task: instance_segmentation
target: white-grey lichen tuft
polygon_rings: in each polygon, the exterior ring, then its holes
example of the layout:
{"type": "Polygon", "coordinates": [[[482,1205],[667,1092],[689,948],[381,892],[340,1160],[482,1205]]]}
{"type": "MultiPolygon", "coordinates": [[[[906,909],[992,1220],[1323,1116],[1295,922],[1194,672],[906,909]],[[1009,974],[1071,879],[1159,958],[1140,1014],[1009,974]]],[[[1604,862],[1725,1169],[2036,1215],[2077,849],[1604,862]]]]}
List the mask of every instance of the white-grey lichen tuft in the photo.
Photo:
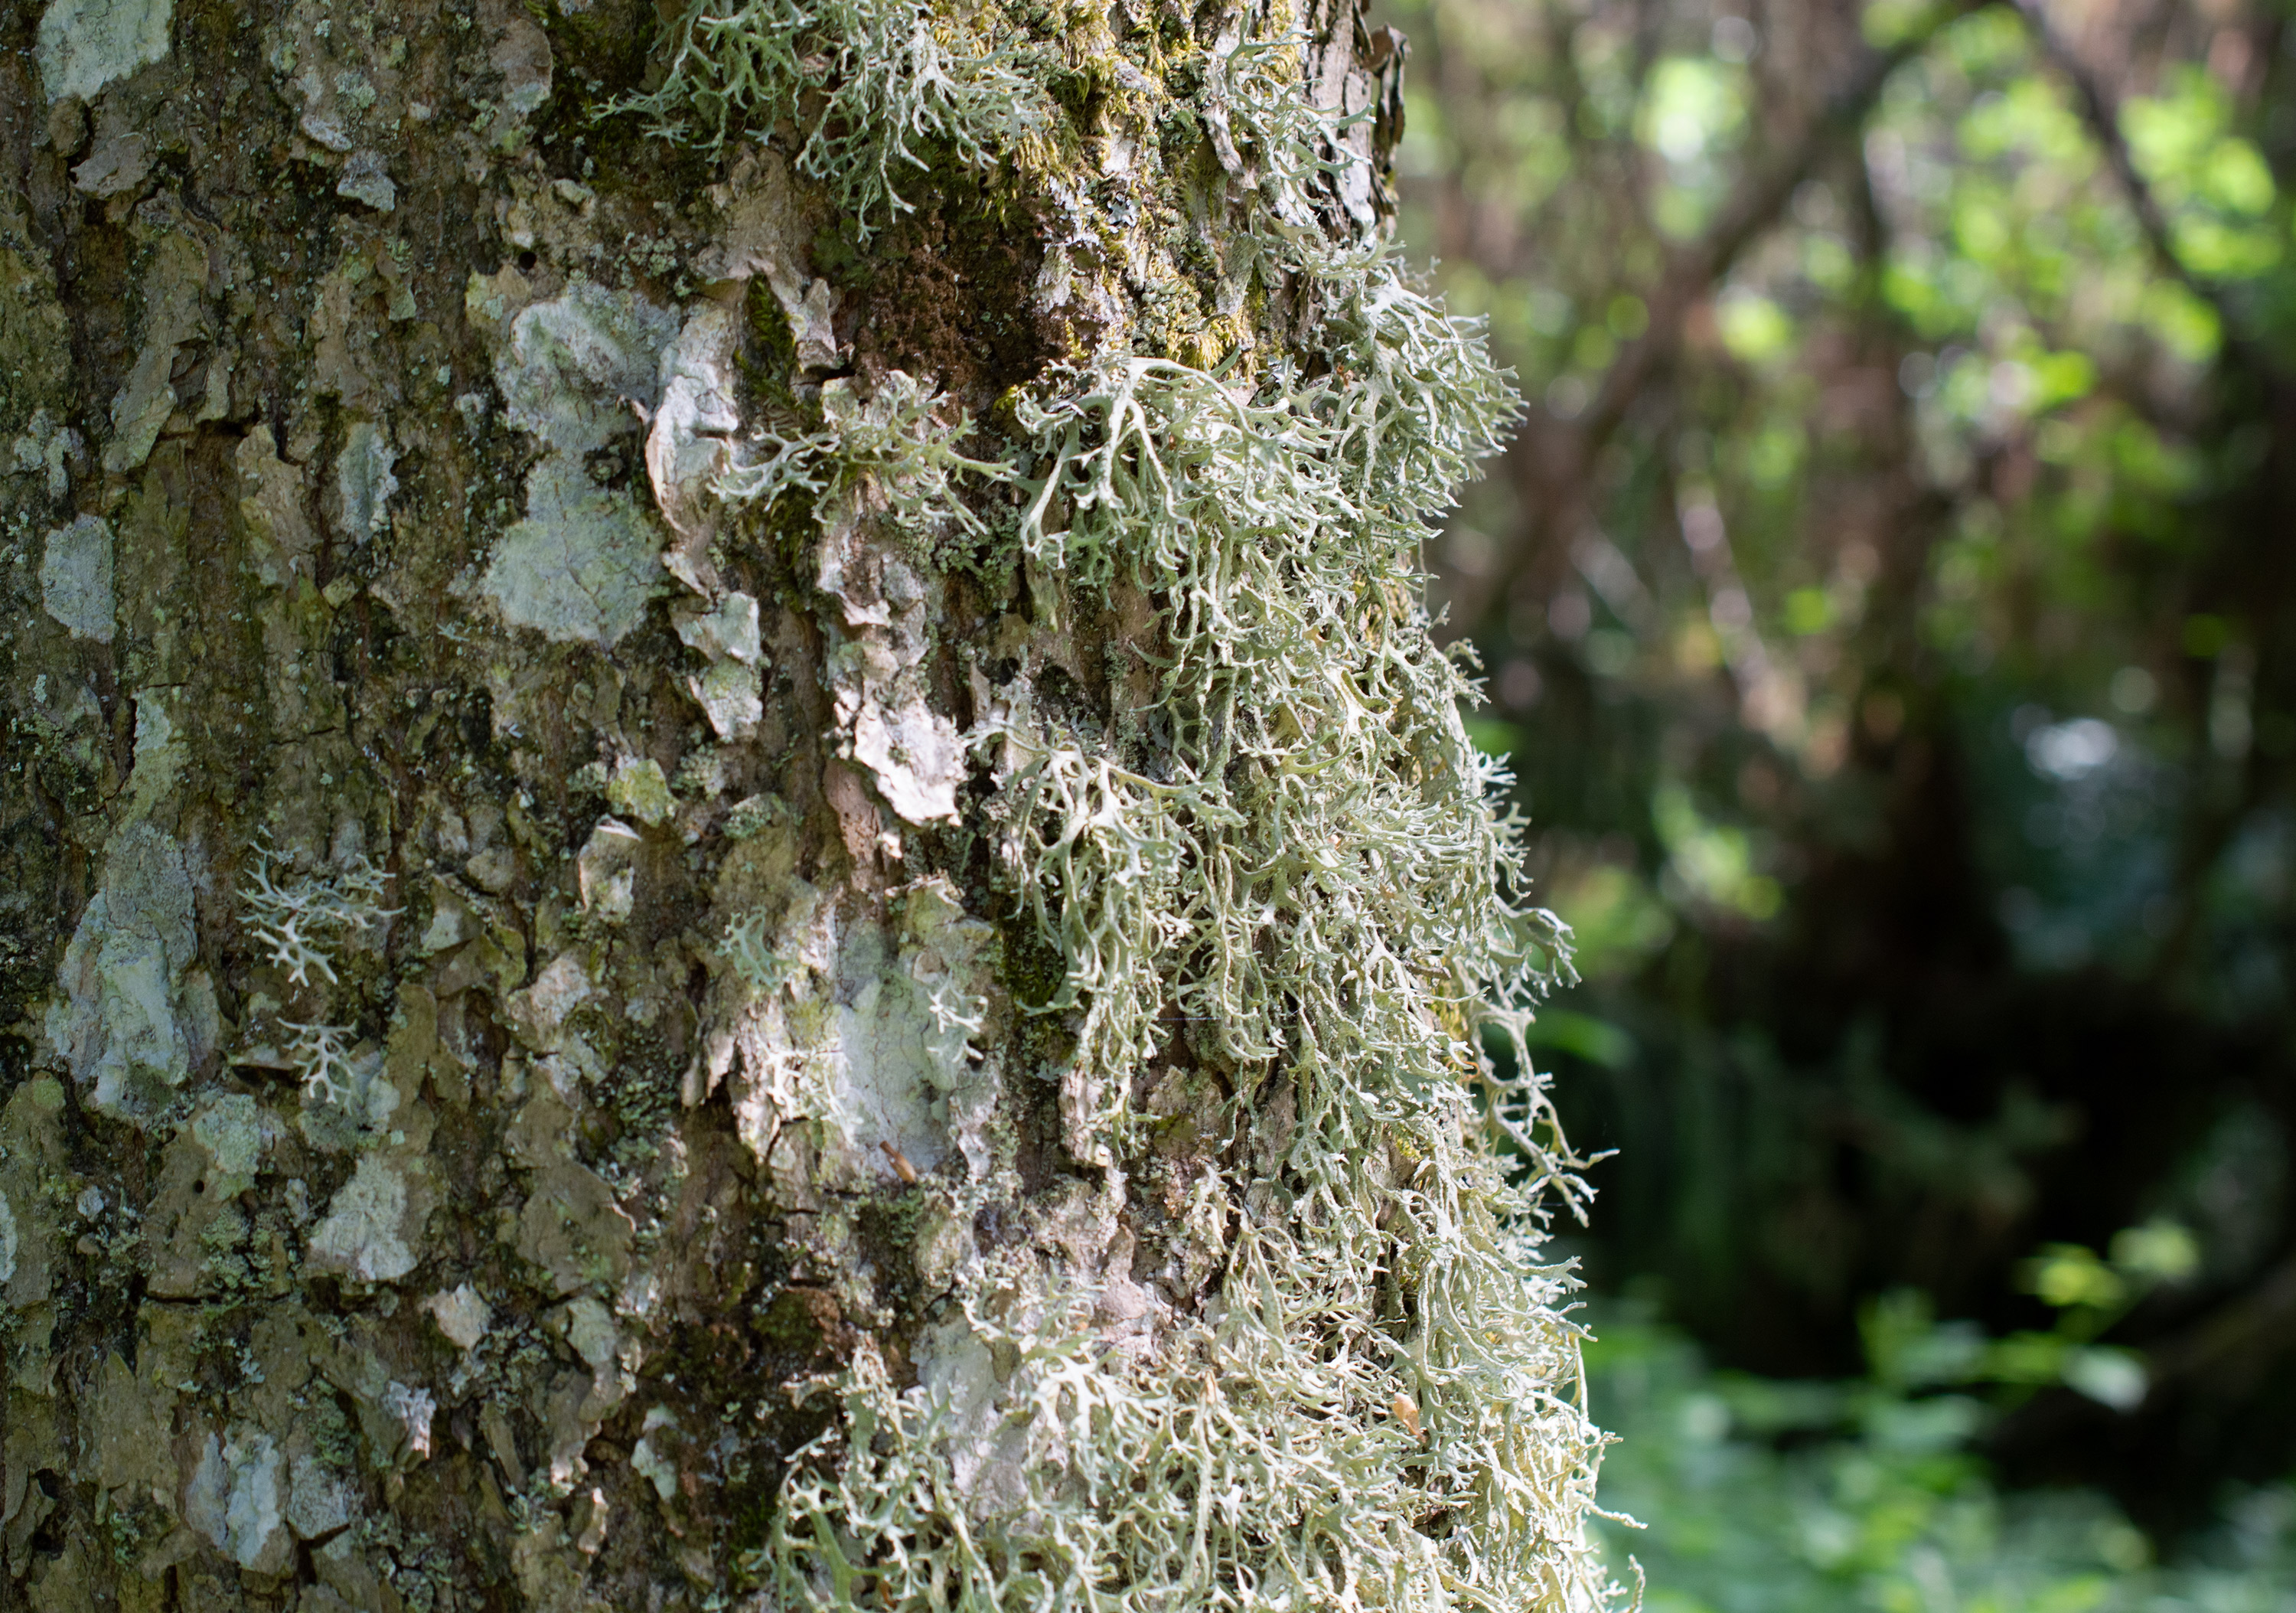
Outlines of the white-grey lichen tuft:
{"type": "Polygon", "coordinates": [[[1019,408],[1044,467],[1021,528],[1030,556],[1084,590],[1129,587],[1166,601],[1158,695],[1145,712],[1168,738],[1085,745],[1012,712],[979,736],[1006,758],[996,806],[1006,868],[1067,969],[1046,1011],[1083,1011],[1062,1111],[1070,1153],[1110,1165],[1136,1153],[1128,1094],[1178,1023],[1237,1071],[1234,1125],[1287,1104],[1297,1120],[1271,1182],[1226,1184],[1243,1209],[1218,1305],[1147,1358],[1107,1349],[1086,1295],[1028,1294],[1028,1279],[985,1264],[962,1290],[973,1330],[1021,1362],[996,1408],[1026,1433],[1025,1493],[987,1509],[953,1477],[964,1411],[931,1387],[898,1394],[865,1352],[843,1385],[844,1422],[791,1485],[775,1559],[788,1596],[830,1606],[1595,1608],[1610,1594],[1579,1535],[1601,1440],[1580,1403],[1567,1275],[1534,1259],[1544,1195],[1583,1193],[1521,1041],[1521,1009],[1562,956],[1559,926],[1509,897],[1521,884],[1517,846],[1488,802],[1499,778],[1467,740],[1456,712],[1467,685],[1430,638],[1417,589],[1418,519],[1492,431],[1488,366],[1460,375],[1410,350],[1411,323],[1365,321],[1360,367],[1310,385],[1275,380],[1254,394],[1167,360],[1122,359],[1019,408]],[[1491,1136],[1503,1133],[1530,1179],[1511,1187],[1491,1136]],[[1511,1043],[1512,1074],[1495,1066],[1480,1042],[1488,1029],[1511,1043]],[[1362,440],[1374,431],[1394,446],[1367,468],[1362,440]]]}
{"type": "Polygon", "coordinates": [[[663,136],[720,147],[739,119],[764,131],[785,119],[802,131],[794,162],[800,172],[830,185],[840,209],[864,240],[890,216],[913,210],[900,186],[914,183],[931,166],[927,153],[944,150],[961,166],[988,168],[1048,124],[1051,103],[1018,59],[987,37],[988,9],[953,19],[907,0],[693,0],[668,28],[664,82],[625,108],[649,115],[663,136]]]}
{"type": "Polygon", "coordinates": [[[250,935],[296,986],[338,983],[333,949],[347,941],[371,942],[385,921],[398,911],[381,905],[388,876],[362,854],[351,857],[334,872],[285,879],[275,878],[271,849],[258,844],[252,869],[240,893],[250,916],[250,935]]]}
{"type": "Polygon", "coordinates": [[[1009,465],[966,457],[955,447],[972,429],[969,416],[950,413],[934,389],[896,368],[865,396],[848,377],[829,381],[820,389],[821,430],[795,437],[760,432],[718,476],[717,491],[731,502],[769,501],[792,489],[817,495],[850,491],[865,481],[898,524],[915,532],[947,524],[973,536],[984,530],[979,516],[956,494],[961,476],[1001,482],[1013,477],[1009,465]]]}
{"type": "Polygon", "coordinates": [[[285,1055],[299,1079],[307,1100],[345,1105],[357,1097],[359,1082],[351,1065],[351,1044],[357,1033],[352,1027],[311,1023],[284,1022],[282,1027],[291,1033],[285,1055]]]}

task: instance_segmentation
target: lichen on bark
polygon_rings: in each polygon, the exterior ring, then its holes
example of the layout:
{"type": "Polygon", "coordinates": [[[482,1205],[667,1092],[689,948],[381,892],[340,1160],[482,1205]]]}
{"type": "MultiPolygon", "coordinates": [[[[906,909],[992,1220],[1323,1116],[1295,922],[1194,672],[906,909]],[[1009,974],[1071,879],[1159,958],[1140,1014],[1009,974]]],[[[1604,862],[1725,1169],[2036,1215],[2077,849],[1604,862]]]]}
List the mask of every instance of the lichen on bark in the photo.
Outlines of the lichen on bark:
{"type": "Polygon", "coordinates": [[[1417,544],[1513,406],[1474,332],[1418,292],[1384,245],[1401,43],[1347,4],[937,8],[906,0],[700,0],[662,29],[642,0],[50,4],[13,12],[0,55],[0,1340],[7,1357],[0,1608],[1599,1608],[1613,1596],[1580,1536],[1600,1441],[1581,1404],[1568,1271],[1540,1260],[1546,1214],[1583,1194],[1519,1033],[1566,939],[1534,908],[1418,599],[1417,544]]]}

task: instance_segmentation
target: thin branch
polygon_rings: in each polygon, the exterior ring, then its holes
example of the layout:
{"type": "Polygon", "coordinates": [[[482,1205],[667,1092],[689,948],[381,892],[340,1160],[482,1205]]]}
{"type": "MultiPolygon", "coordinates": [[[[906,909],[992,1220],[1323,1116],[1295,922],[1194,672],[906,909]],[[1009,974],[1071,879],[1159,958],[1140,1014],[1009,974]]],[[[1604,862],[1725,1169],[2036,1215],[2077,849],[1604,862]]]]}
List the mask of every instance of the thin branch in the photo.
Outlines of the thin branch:
{"type": "MultiPolygon", "coordinates": [[[[1541,453],[1529,431],[1520,437],[1509,457],[1527,518],[1489,575],[1493,580],[1515,574],[1522,554],[1546,531],[1572,519],[1592,467],[1644,388],[1675,359],[1690,310],[1784,212],[1797,189],[1848,141],[1856,139],[1893,73],[1925,49],[1946,26],[1996,0],[1953,0],[1933,11],[1924,23],[1883,49],[1862,48],[1853,68],[1781,156],[1742,177],[1703,235],[1671,251],[1658,286],[1647,299],[1648,328],[1620,350],[1589,407],[1570,426],[1562,466],[1541,453]]],[[[1486,602],[1481,591],[1488,583],[1464,579],[1452,590],[1457,627],[1472,630],[1486,602]]]]}
{"type": "Polygon", "coordinates": [[[1743,252],[1774,226],[1799,188],[1844,142],[1858,134],[1890,77],[1906,62],[1925,50],[1942,28],[1990,1],[1960,0],[1933,12],[1926,22],[1884,49],[1866,49],[1849,74],[1782,158],[1742,179],[1705,235],[1672,253],[1659,287],[1650,300],[1650,324],[1644,334],[1624,346],[1578,424],[1581,464],[1589,462],[1613,434],[1644,385],[1669,361],[1681,341],[1684,320],[1691,308],[1733,267],[1743,252]]]}
{"type": "Polygon", "coordinates": [[[2242,332],[2240,317],[2219,285],[2195,274],[2177,252],[2169,219],[2151,185],[2138,169],[2121,126],[2120,100],[2080,57],[2054,24],[2042,0],[2010,0],[2048,57],[2073,90],[2085,121],[2120,185],[2160,268],[2213,310],[2218,321],[2226,349],[2277,388],[2287,379],[2272,358],[2242,332]]]}

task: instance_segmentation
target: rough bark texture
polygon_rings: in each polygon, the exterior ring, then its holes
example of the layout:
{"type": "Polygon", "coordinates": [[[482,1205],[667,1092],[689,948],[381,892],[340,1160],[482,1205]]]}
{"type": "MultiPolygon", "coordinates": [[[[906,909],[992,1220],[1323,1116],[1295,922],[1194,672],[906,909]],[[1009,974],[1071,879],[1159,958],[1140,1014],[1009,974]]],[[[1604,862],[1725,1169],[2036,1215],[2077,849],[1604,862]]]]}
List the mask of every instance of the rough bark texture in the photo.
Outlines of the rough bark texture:
{"type": "Polygon", "coordinates": [[[1532,1082],[1482,1062],[1543,944],[1536,917],[1506,905],[1512,859],[1415,603],[1414,535],[1508,407],[1474,344],[1378,257],[1401,51],[1345,8],[720,4],[664,21],[639,0],[13,0],[0,41],[0,1337],[6,1369],[0,1608],[452,1608],[1594,1606],[1605,1593],[1579,1555],[1591,1460],[1560,1274],[1531,1264],[1538,1191],[1573,1190],[1532,1082]]]}

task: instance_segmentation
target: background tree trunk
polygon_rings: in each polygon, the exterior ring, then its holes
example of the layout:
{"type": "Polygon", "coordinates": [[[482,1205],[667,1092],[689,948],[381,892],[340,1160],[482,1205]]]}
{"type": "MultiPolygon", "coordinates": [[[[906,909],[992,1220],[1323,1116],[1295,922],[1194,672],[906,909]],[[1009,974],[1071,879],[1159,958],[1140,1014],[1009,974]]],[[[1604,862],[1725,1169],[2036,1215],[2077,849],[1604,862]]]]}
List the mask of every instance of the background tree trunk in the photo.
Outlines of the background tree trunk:
{"type": "Polygon", "coordinates": [[[7,718],[0,814],[0,1331],[7,1362],[2,1608],[357,1608],[840,1606],[1586,1606],[1605,1594],[1578,1540],[1595,1438],[1575,1405],[1576,1346],[1468,1089],[1546,1186],[1569,1182],[1525,1062],[1477,1066],[1538,947],[1416,605],[1413,535],[1506,407],[1475,346],[1376,259],[1401,53],[1346,8],[1029,7],[938,21],[906,4],[718,5],[669,32],[637,1],[25,0],[0,22],[0,572],[7,718]]]}

